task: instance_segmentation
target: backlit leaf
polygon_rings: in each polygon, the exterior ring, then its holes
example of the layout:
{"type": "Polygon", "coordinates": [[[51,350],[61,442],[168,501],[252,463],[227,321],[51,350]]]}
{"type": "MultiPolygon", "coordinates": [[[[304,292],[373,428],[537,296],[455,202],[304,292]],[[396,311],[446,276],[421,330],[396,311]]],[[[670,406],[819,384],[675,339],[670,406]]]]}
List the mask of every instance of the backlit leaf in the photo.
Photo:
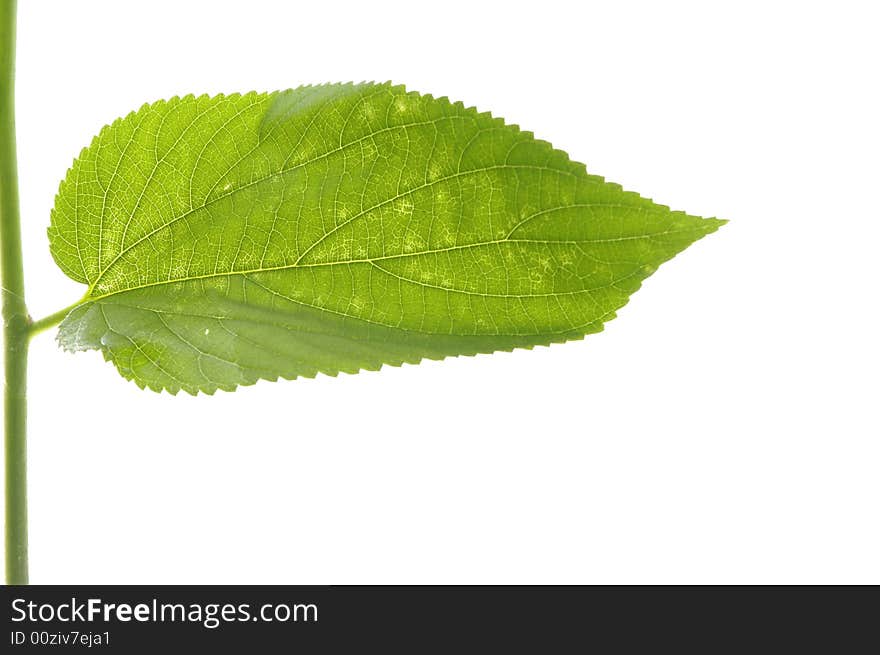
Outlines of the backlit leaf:
{"type": "Polygon", "coordinates": [[[125,377],[153,390],[211,392],[266,379],[333,374],[452,355],[482,353],[570,340],[598,330],[658,266],[724,222],[677,213],[592,175],[562,152],[489,114],[385,84],[340,84],[265,94],[175,98],[148,105],[103,129],[75,162],[59,189],[49,232],[53,257],[68,276],[89,286],[83,301],[62,322],[58,340],[69,350],[100,349],[125,377]]]}

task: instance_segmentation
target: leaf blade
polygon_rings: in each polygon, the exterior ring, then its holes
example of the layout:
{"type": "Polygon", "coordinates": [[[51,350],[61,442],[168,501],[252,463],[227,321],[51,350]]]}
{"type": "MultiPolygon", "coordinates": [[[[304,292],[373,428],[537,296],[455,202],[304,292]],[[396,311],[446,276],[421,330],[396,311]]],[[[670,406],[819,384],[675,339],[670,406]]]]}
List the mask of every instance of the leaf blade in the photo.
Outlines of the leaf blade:
{"type": "Polygon", "coordinates": [[[565,154],[492,116],[388,84],[310,86],[282,93],[173,99],[147,106],[104,129],[74,164],[59,192],[49,234],[53,255],[66,274],[89,285],[85,304],[65,319],[58,338],[69,349],[100,348],[125,376],[153,389],[213,392],[264,379],[358,370],[420,359],[532,346],[577,338],[601,328],[656,267],[724,222],[672,211],[589,174],[565,154]]]}

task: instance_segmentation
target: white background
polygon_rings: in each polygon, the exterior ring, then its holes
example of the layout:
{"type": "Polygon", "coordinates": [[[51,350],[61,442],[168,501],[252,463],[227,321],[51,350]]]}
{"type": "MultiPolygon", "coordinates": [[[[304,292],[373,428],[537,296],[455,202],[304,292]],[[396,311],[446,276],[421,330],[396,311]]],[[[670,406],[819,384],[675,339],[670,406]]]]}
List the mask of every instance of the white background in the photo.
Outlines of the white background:
{"type": "Polygon", "coordinates": [[[404,2],[43,2],[20,2],[18,73],[19,158],[28,292],[32,315],[39,318],[79,298],[84,289],[61,274],[49,255],[45,230],[57,185],[75,156],[103,124],[145,102],[176,94],[280,89],[311,82],[389,79],[490,110],[565,149],[595,172],[678,210],[730,219],[731,223],[661,268],[601,335],[534,351],[455,359],[350,376],[259,385],[210,397],[156,395],[125,381],[97,353],[63,354],[47,333],[33,342],[30,381],[31,578],[44,583],[880,583],[878,372],[878,281],[880,148],[877,20],[870,3],[714,3],[404,2]]]}

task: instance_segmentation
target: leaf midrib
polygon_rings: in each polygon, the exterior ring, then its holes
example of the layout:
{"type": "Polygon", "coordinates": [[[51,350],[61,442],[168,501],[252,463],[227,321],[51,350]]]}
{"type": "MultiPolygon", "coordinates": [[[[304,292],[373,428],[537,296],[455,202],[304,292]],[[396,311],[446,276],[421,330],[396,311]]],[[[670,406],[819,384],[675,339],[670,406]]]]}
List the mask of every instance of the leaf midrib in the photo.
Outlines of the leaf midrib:
{"type": "MultiPolygon", "coordinates": [[[[691,229],[684,230],[668,230],[656,233],[599,239],[564,240],[515,239],[505,238],[442,248],[366,258],[339,261],[319,262],[308,264],[287,264],[271,267],[211,273],[164,280],[116,290],[97,296],[86,295],[77,305],[89,302],[95,302],[126,293],[148,288],[223,277],[242,276],[286,270],[371,263],[387,260],[406,258],[507,243],[564,244],[580,245],[585,244],[610,243],[654,238],[695,231],[691,229]]],[[[473,294],[491,297],[507,297],[516,298],[567,295],[573,292],[554,292],[543,294],[473,294]]],[[[466,294],[472,293],[464,290],[440,287],[450,292],[466,294]]],[[[590,289],[578,290],[573,293],[580,293],[597,290],[605,287],[598,287],[590,289]]],[[[412,280],[415,285],[423,283],[412,280]]],[[[614,281],[618,282],[625,278],[620,278],[614,281]]]]}

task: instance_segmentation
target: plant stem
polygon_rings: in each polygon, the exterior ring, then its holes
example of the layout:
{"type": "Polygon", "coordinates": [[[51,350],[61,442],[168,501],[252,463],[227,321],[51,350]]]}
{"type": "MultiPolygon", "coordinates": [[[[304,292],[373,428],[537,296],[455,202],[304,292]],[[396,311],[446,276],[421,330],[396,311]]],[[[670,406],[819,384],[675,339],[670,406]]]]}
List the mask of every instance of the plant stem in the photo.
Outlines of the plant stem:
{"type": "Polygon", "coordinates": [[[29,319],[24,298],[24,280],[21,243],[17,171],[14,103],[16,0],[0,0],[0,278],[2,282],[2,311],[4,323],[5,369],[4,404],[5,432],[5,521],[6,579],[8,584],[28,584],[26,471],[26,386],[29,319]]]}

